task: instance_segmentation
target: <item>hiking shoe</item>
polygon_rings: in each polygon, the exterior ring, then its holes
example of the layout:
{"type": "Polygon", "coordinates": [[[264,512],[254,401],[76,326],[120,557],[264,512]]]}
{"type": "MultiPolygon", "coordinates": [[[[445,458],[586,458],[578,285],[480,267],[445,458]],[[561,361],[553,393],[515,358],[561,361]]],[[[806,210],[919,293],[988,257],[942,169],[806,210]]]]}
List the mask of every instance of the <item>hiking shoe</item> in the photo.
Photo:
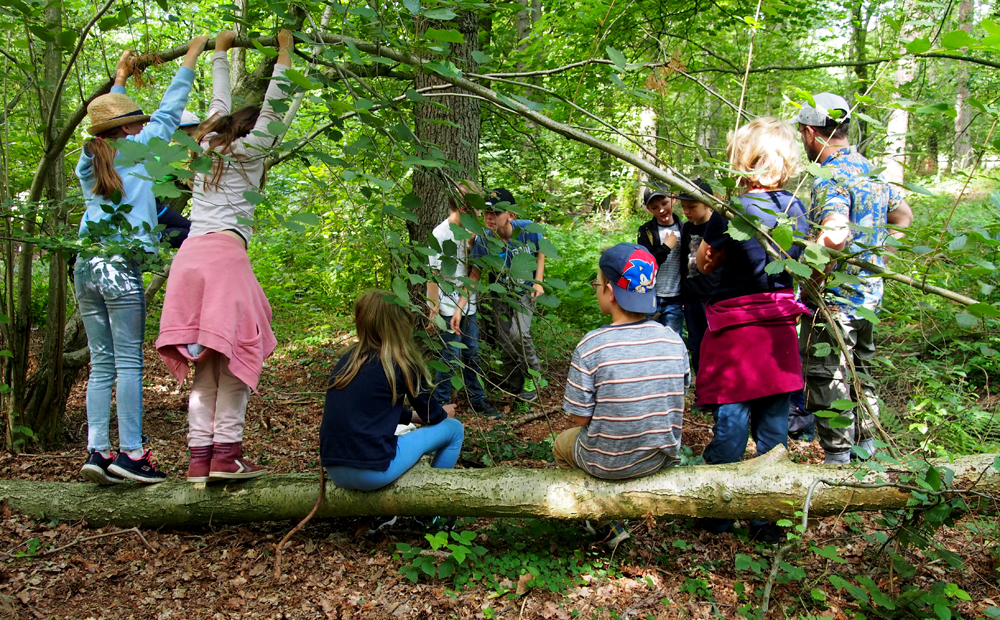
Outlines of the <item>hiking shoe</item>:
{"type": "Polygon", "coordinates": [[[394,516],[391,518],[383,520],[375,527],[366,531],[364,536],[372,536],[379,532],[383,530],[391,527],[395,525],[398,520],[398,516],[394,516]]]}
{"type": "Polygon", "coordinates": [[[151,462],[151,450],[146,450],[140,459],[133,459],[124,452],[120,452],[115,460],[108,468],[108,472],[122,477],[131,479],[141,483],[146,483],[150,484],[162,482],[167,478],[166,474],[158,470],[151,462]]]}
{"type": "Polygon", "coordinates": [[[528,402],[533,401],[537,399],[537,389],[533,378],[529,376],[524,379],[522,387],[518,397],[521,400],[528,402]]]}
{"type": "Polygon", "coordinates": [[[242,455],[242,441],[233,443],[214,443],[209,475],[210,479],[220,479],[241,480],[259,477],[269,473],[266,468],[254,464],[242,455]]]}
{"type": "Polygon", "coordinates": [[[89,481],[102,485],[110,485],[123,483],[124,479],[108,472],[108,467],[114,462],[115,458],[105,458],[97,450],[91,450],[88,458],[81,470],[81,474],[89,481]]]}
{"type": "Polygon", "coordinates": [[[495,420],[502,418],[503,414],[498,410],[487,400],[483,400],[476,402],[470,402],[470,408],[473,413],[486,417],[486,418],[495,420]]]}
{"type": "Polygon", "coordinates": [[[622,542],[630,538],[630,534],[619,521],[613,520],[609,523],[605,525],[595,527],[588,519],[584,524],[584,529],[589,533],[597,538],[602,542],[610,549],[614,550],[622,542]]]}
{"type": "Polygon", "coordinates": [[[186,481],[194,483],[201,483],[208,482],[213,453],[213,446],[192,446],[189,448],[190,452],[190,460],[188,469],[186,475],[186,481]]]}
{"type": "Polygon", "coordinates": [[[514,404],[514,411],[518,414],[526,414],[530,412],[530,406],[528,402],[522,401],[516,401],[514,404]]]}
{"type": "Polygon", "coordinates": [[[782,528],[771,522],[759,523],[750,522],[748,535],[750,540],[771,545],[776,545],[782,542],[784,535],[782,528]]]}

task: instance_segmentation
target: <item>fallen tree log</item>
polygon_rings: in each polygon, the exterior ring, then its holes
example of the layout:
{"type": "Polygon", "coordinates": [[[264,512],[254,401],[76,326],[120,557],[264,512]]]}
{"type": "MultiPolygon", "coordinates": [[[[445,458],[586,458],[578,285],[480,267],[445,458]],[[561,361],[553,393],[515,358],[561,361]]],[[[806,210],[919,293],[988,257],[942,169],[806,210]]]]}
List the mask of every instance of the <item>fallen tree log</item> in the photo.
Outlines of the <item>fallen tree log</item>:
{"type": "MultiPolygon", "coordinates": [[[[858,468],[794,464],[781,446],[763,457],[730,465],[678,467],[641,479],[616,482],[598,480],[579,471],[548,469],[518,469],[502,467],[473,470],[435,470],[423,461],[393,484],[376,492],[346,491],[327,481],[326,496],[316,518],[377,515],[512,517],[572,519],[660,517],[665,516],[775,519],[790,516],[801,509],[810,488],[818,481],[810,502],[810,514],[819,516],[851,511],[873,511],[905,507],[911,491],[893,486],[865,487],[859,485],[896,480],[905,470],[887,472],[858,481],[853,475],[858,468]]],[[[318,474],[282,474],[238,484],[218,483],[195,485],[184,482],[167,482],[155,485],[124,484],[105,488],[91,484],[0,480],[0,498],[12,511],[40,519],[57,519],[64,522],[86,521],[91,526],[105,525],[159,527],[301,519],[312,509],[318,494],[318,474]]],[[[952,487],[1000,495],[1000,474],[994,466],[995,454],[962,457],[950,463],[935,463],[954,472],[952,487]]]]}

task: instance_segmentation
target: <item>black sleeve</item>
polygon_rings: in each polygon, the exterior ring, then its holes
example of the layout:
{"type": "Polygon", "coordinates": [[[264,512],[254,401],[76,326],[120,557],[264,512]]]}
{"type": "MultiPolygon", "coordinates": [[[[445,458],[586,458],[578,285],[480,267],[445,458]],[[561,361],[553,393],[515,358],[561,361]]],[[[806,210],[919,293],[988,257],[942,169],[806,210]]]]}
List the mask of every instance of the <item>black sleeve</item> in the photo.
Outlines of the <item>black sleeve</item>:
{"type": "Polygon", "coordinates": [[[731,239],[728,234],[728,219],[719,213],[714,212],[706,226],[702,240],[714,249],[718,249],[726,245],[731,239]]]}
{"type": "Polygon", "coordinates": [[[662,264],[671,252],[671,248],[664,244],[655,244],[650,241],[649,231],[645,225],[639,228],[637,239],[637,243],[652,254],[658,264],[662,264]]]}
{"type": "Polygon", "coordinates": [[[418,415],[426,424],[431,425],[438,424],[447,418],[447,414],[432,396],[429,391],[424,391],[415,396],[411,394],[407,395],[409,401],[418,415]]]}

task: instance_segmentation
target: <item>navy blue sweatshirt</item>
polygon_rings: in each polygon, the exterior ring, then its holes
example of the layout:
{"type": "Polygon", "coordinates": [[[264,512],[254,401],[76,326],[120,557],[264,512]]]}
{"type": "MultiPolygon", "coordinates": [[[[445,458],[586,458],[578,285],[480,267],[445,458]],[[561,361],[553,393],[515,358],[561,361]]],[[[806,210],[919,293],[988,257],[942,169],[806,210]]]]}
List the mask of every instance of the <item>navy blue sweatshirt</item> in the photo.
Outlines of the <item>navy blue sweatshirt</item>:
{"type": "MultiPolygon", "coordinates": [[[[395,432],[398,423],[410,423],[410,412],[403,405],[404,393],[421,419],[432,425],[443,421],[448,416],[427,391],[417,395],[408,394],[402,372],[397,368],[396,374],[397,400],[393,402],[391,389],[381,362],[377,356],[372,356],[361,368],[353,380],[343,389],[327,389],[323,416],[320,429],[320,452],[322,466],[342,466],[379,471],[386,471],[396,454],[397,439],[395,432]]],[[[344,355],[331,373],[330,383],[348,361],[350,355],[344,355]]]]}

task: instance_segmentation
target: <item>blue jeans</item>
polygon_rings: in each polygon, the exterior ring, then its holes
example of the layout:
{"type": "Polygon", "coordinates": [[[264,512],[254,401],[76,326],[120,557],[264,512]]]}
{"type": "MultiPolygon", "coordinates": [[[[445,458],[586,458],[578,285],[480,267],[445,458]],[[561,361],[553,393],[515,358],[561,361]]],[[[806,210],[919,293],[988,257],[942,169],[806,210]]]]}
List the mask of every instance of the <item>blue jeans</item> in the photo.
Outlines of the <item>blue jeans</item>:
{"type": "Polygon", "coordinates": [[[461,335],[446,331],[440,333],[444,345],[442,352],[441,361],[449,367],[447,371],[437,370],[433,396],[438,403],[444,405],[450,403],[453,386],[451,381],[456,369],[456,361],[460,359],[462,366],[461,371],[465,388],[468,392],[468,398],[471,403],[479,404],[486,399],[483,385],[481,381],[478,360],[479,332],[477,316],[473,314],[462,317],[461,335]],[[451,345],[456,341],[464,345],[464,350],[451,345]]]}
{"type": "Polygon", "coordinates": [[[787,448],[787,439],[790,397],[790,393],[783,393],[749,401],[713,406],[713,416],[715,421],[713,438],[703,454],[706,463],[711,464],[733,463],[741,461],[746,449],[748,436],[752,436],[756,442],[758,456],[765,454],[781,443],[787,448]]]}
{"type": "Polygon", "coordinates": [[[86,397],[88,424],[88,449],[106,451],[111,449],[109,434],[112,388],[117,383],[116,397],[119,441],[120,450],[141,449],[143,403],[142,399],[143,345],[145,324],[145,302],[141,270],[135,262],[119,257],[95,258],[78,261],[75,267],[75,291],[91,354],[91,368],[86,397]]]}
{"type": "Polygon", "coordinates": [[[684,316],[681,303],[667,303],[666,298],[659,298],[658,296],[656,314],[651,317],[662,325],[669,327],[681,338],[683,335],[683,330],[684,316]]]}
{"type": "Polygon", "coordinates": [[[366,491],[376,490],[393,482],[414,466],[423,455],[431,453],[435,454],[431,464],[433,468],[452,469],[458,461],[464,437],[464,428],[458,420],[449,418],[437,424],[420,428],[398,437],[396,453],[386,472],[342,466],[330,466],[325,469],[329,476],[337,486],[347,489],[366,491]]]}
{"type": "Polygon", "coordinates": [[[705,311],[705,302],[697,300],[684,302],[684,314],[687,333],[687,344],[689,348],[692,374],[697,375],[700,361],[700,346],[707,328],[707,321],[705,311]]]}

